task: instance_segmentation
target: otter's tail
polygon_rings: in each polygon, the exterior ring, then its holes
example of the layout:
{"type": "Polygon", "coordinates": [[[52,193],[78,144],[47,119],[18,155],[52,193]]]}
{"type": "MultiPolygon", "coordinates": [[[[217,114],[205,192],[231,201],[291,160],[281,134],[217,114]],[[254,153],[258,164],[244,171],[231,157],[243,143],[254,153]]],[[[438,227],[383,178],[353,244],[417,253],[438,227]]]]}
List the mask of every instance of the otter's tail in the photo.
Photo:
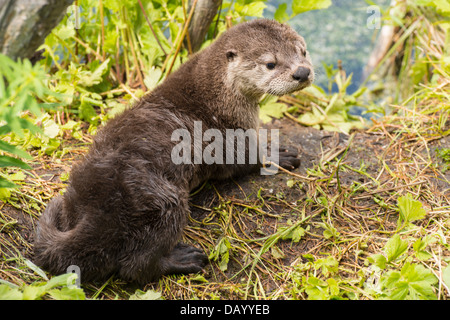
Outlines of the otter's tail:
{"type": "Polygon", "coordinates": [[[67,253],[65,249],[66,242],[75,230],[63,231],[59,230],[59,222],[63,213],[63,200],[62,195],[51,200],[47,206],[38,223],[37,227],[35,244],[34,245],[34,263],[53,274],[58,274],[66,272],[66,268],[70,266],[70,262],[66,260],[67,253]]]}

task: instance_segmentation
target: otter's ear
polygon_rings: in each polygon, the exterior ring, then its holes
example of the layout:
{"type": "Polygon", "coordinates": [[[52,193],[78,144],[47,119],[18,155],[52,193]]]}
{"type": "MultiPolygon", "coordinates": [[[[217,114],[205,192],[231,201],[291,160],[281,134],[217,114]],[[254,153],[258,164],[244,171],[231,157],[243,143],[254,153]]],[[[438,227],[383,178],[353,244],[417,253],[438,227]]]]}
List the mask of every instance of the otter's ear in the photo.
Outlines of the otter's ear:
{"type": "Polygon", "coordinates": [[[237,55],[237,51],[234,49],[232,49],[227,51],[226,56],[229,62],[233,61],[237,55]]]}

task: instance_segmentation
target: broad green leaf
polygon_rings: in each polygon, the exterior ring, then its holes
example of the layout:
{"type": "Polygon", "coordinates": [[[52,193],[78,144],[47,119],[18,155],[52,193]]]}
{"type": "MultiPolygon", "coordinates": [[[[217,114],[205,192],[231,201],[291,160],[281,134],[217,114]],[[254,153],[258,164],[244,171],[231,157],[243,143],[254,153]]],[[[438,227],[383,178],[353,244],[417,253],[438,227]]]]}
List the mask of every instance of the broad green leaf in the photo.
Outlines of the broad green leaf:
{"type": "Polygon", "coordinates": [[[52,155],[59,147],[61,143],[61,140],[57,139],[49,139],[47,144],[43,146],[42,145],[42,150],[48,155],[52,155]]]}
{"type": "Polygon", "coordinates": [[[285,104],[281,103],[277,103],[278,97],[270,96],[263,101],[261,103],[259,116],[263,123],[267,123],[271,121],[273,117],[279,119],[283,117],[284,113],[288,108],[289,107],[285,104]]]}
{"type": "Polygon", "coordinates": [[[299,242],[301,239],[305,234],[305,229],[299,226],[294,227],[290,226],[291,227],[284,227],[286,226],[278,228],[280,229],[277,230],[282,233],[281,238],[283,240],[291,240],[294,242],[299,242]]]}
{"type": "Polygon", "coordinates": [[[433,256],[428,252],[426,250],[427,246],[431,243],[435,241],[435,238],[434,238],[430,236],[425,236],[424,238],[420,239],[418,239],[414,242],[413,247],[416,256],[419,260],[424,261],[429,259],[433,256]]]}
{"type": "Polygon", "coordinates": [[[387,296],[389,299],[398,300],[410,299],[415,300],[422,299],[428,299],[435,300],[436,296],[433,290],[433,286],[437,283],[437,279],[432,272],[421,265],[415,264],[405,263],[400,272],[398,271],[391,271],[389,272],[381,278],[382,288],[386,288],[389,292],[387,296]]]}
{"type": "Polygon", "coordinates": [[[255,1],[248,4],[242,5],[238,3],[235,4],[235,10],[242,16],[258,17],[262,18],[264,10],[267,6],[263,1],[255,1]]]}
{"type": "Polygon", "coordinates": [[[330,294],[334,296],[338,296],[339,294],[339,287],[338,283],[335,279],[331,278],[327,279],[327,284],[328,282],[330,294]]]}
{"type": "Polygon", "coordinates": [[[274,19],[281,23],[282,23],[288,20],[289,18],[289,16],[286,11],[287,9],[287,4],[285,3],[283,3],[279,5],[274,15],[274,19]]]}
{"type": "Polygon", "coordinates": [[[161,77],[162,73],[160,68],[151,68],[146,74],[144,80],[145,85],[147,86],[148,90],[151,90],[155,88],[160,82],[161,77]]]}
{"type": "Polygon", "coordinates": [[[276,259],[281,259],[285,258],[285,255],[281,249],[280,249],[275,245],[271,247],[271,252],[272,256],[276,259]]]}
{"type": "Polygon", "coordinates": [[[90,104],[86,102],[82,102],[80,106],[79,107],[79,114],[81,119],[86,121],[90,123],[95,123],[95,119],[97,116],[97,114],[93,106],[90,104]]]}
{"type": "Polygon", "coordinates": [[[30,286],[26,286],[23,291],[23,295],[22,299],[25,300],[36,300],[41,298],[45,293],[45,286],[39,285],[28,285],[30,286]]]}
{"type": "Polygon", "coordinates": [[[50,119],[46,119],[42,124],[44,128],[44,134],[50,138],[56,138],[58,135],[60,131],[60,127],[59,126],[54,120],[50,119]]]}
{"type": "Polygon", "coordinates": [[[72,288],[64,287],[60,289],[52,289],[47,292],[51,297],[57,300],[85,300],[85,295],[84,291],[80,288],[72,288]]]}
{"type": "Polygon", "coordinates": [[[228,239],[224,237],[225,238],[222,238],[211,252],[209,256],[209,259],[216,261],[220,258],[219,265],[220,270],[225,271],[227,270],[229,259],[229,251],[231,247],[231,245],[228,239]]]}
{"type": "Polygon", "coordinates": [[[107,72],[109,71],[108,66],[110,59],[108,58],[94,71],[93,72],[87,71],[85,71],[80,79],[78,84],[86,87],[90,87],[94,85],[99,84],[102,80],[102,76],[107,72]]]}
{"type": "Polygon", "coordinates": [[[384,250],[387,258],[387,262],[391,262],[394,261],[400,257],[401,255],[405,253],[408,247],[408,243],[407,241],[403,241],[398,234],[395,234],[386,244],[384,250]]]}
{"type": "Polygon", "coordinates": [[[450,2],[447,0],[435,0],[433,1],[436,7],[437,11],[441,14],[448,16],[446,17],[450,16],[450,2]]]}
{"type": "Polygon", "coordinates": [[[328,287],[328,283],[324,281],[313,276],[311,276],[307,279],[306,284],[305,292],[308,294],[308,300],[327,300],[329,297],[328,287]]]}
{"type": "Polygon", "coordinates": [[[369,262],[381,269],[385,269],[387,261],[385,256],[381,254],[374,254],[368,258],[369,262]]]}
{"type": "Polygon", "coordinates": [[[5,284],[0,284],[0,300],[22,300],[23,294],[17,288],[13,288],[5,284]]]}
{"type": "Polygon", "coordinates": [[[313,10],[324,9],[329,7],[333,4],[331,0],[293,0],[292,3],[292,7],[294,15],[313,10]]]}
{"type": "Polygon", "coordinates": [[[315,263],[314,264],[315,269],[321,269],[322,273],[326,276],[328,277],[330,274],[334,274],[338,272],[339,263],[338,262],[334,257],[330,256],[325,259],[317,259],[315,263]]]}
{"type": "Polygon", "coordinates": [[[411,194],[408,193],[407,196],[403,196],[399,198],[397,203],[400,213],[400,217],[403,221],[407,222],[411,222],[422,219],[426,216],[426,211],[422,207],[422,203],[412,198],[411,194]]]}

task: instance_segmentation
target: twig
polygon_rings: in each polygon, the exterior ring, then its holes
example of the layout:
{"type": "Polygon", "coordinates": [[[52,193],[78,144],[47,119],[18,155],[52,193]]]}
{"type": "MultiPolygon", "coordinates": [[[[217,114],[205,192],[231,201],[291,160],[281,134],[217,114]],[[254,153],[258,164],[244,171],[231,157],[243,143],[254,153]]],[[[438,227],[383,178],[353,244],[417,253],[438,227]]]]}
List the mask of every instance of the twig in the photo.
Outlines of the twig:
{"type": "Polygon", "coordinates": [[[175,52],[174,57],[170,66],[167,72],[167,74],[170,74],[174,65],[176,58],[181,48],[182,43],[185,36],[187,32],[188,27],[192,18],[194,11],[195,8],[198,1],[199,0],[194,0],[194,2],[190,11],[188,19],[186,22],[184,27],[175,52]]]}
{"type": "Polygon", "coordinates": [[[168,55],[167,54],[159,40],[154,29],[151,24],[143,6],[141,0],[138,0],[140,6],[144,16],[145,17],[148,24],[158,44],[162,51],[163,51],[164,55],[168,55]]]}

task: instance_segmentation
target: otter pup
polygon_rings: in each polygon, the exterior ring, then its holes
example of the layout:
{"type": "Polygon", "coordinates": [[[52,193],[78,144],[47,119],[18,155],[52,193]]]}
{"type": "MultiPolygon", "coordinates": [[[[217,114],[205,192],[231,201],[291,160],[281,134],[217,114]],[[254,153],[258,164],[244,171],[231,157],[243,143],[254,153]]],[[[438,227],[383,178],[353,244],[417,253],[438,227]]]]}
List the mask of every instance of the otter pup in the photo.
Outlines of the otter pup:
{"type": "MultiPolygon", "coordinates": [[[[114,274],[125,280],[145,284],[167,274],[191,273],[200,272],[208,257],[200,250],[179,242],[187,219],[189,191],[207,179],[221,179],[250,172],[262,164],[211,164],[197,163],[175,164],[170,157],[176,142],[171,138],[174,131],[181,128],[194,132],[194,122],[201,122],[203,130],[214,128],[224,132],[228,129],[256,129],[258,125],[258,100],[266,93],[279,96],[300,90],[311,84],[315,76],[304,39],[288,26],[271,20],[261,19],[237,25],[224,33],[213,44],[190,59],[160,85],[133,106],[111,120],[99,131],[85,159],[73,167],[66,192],[49,203],[38,224],[35,246],[35,263],[53,274],[64,273],[69,266],[75,265],[80,268],[82,282],[106,279],[114,274]]],[[[280,155],[280,166],[292,169],[300,164],[295,152],[283,151],[280,155]]]]}

